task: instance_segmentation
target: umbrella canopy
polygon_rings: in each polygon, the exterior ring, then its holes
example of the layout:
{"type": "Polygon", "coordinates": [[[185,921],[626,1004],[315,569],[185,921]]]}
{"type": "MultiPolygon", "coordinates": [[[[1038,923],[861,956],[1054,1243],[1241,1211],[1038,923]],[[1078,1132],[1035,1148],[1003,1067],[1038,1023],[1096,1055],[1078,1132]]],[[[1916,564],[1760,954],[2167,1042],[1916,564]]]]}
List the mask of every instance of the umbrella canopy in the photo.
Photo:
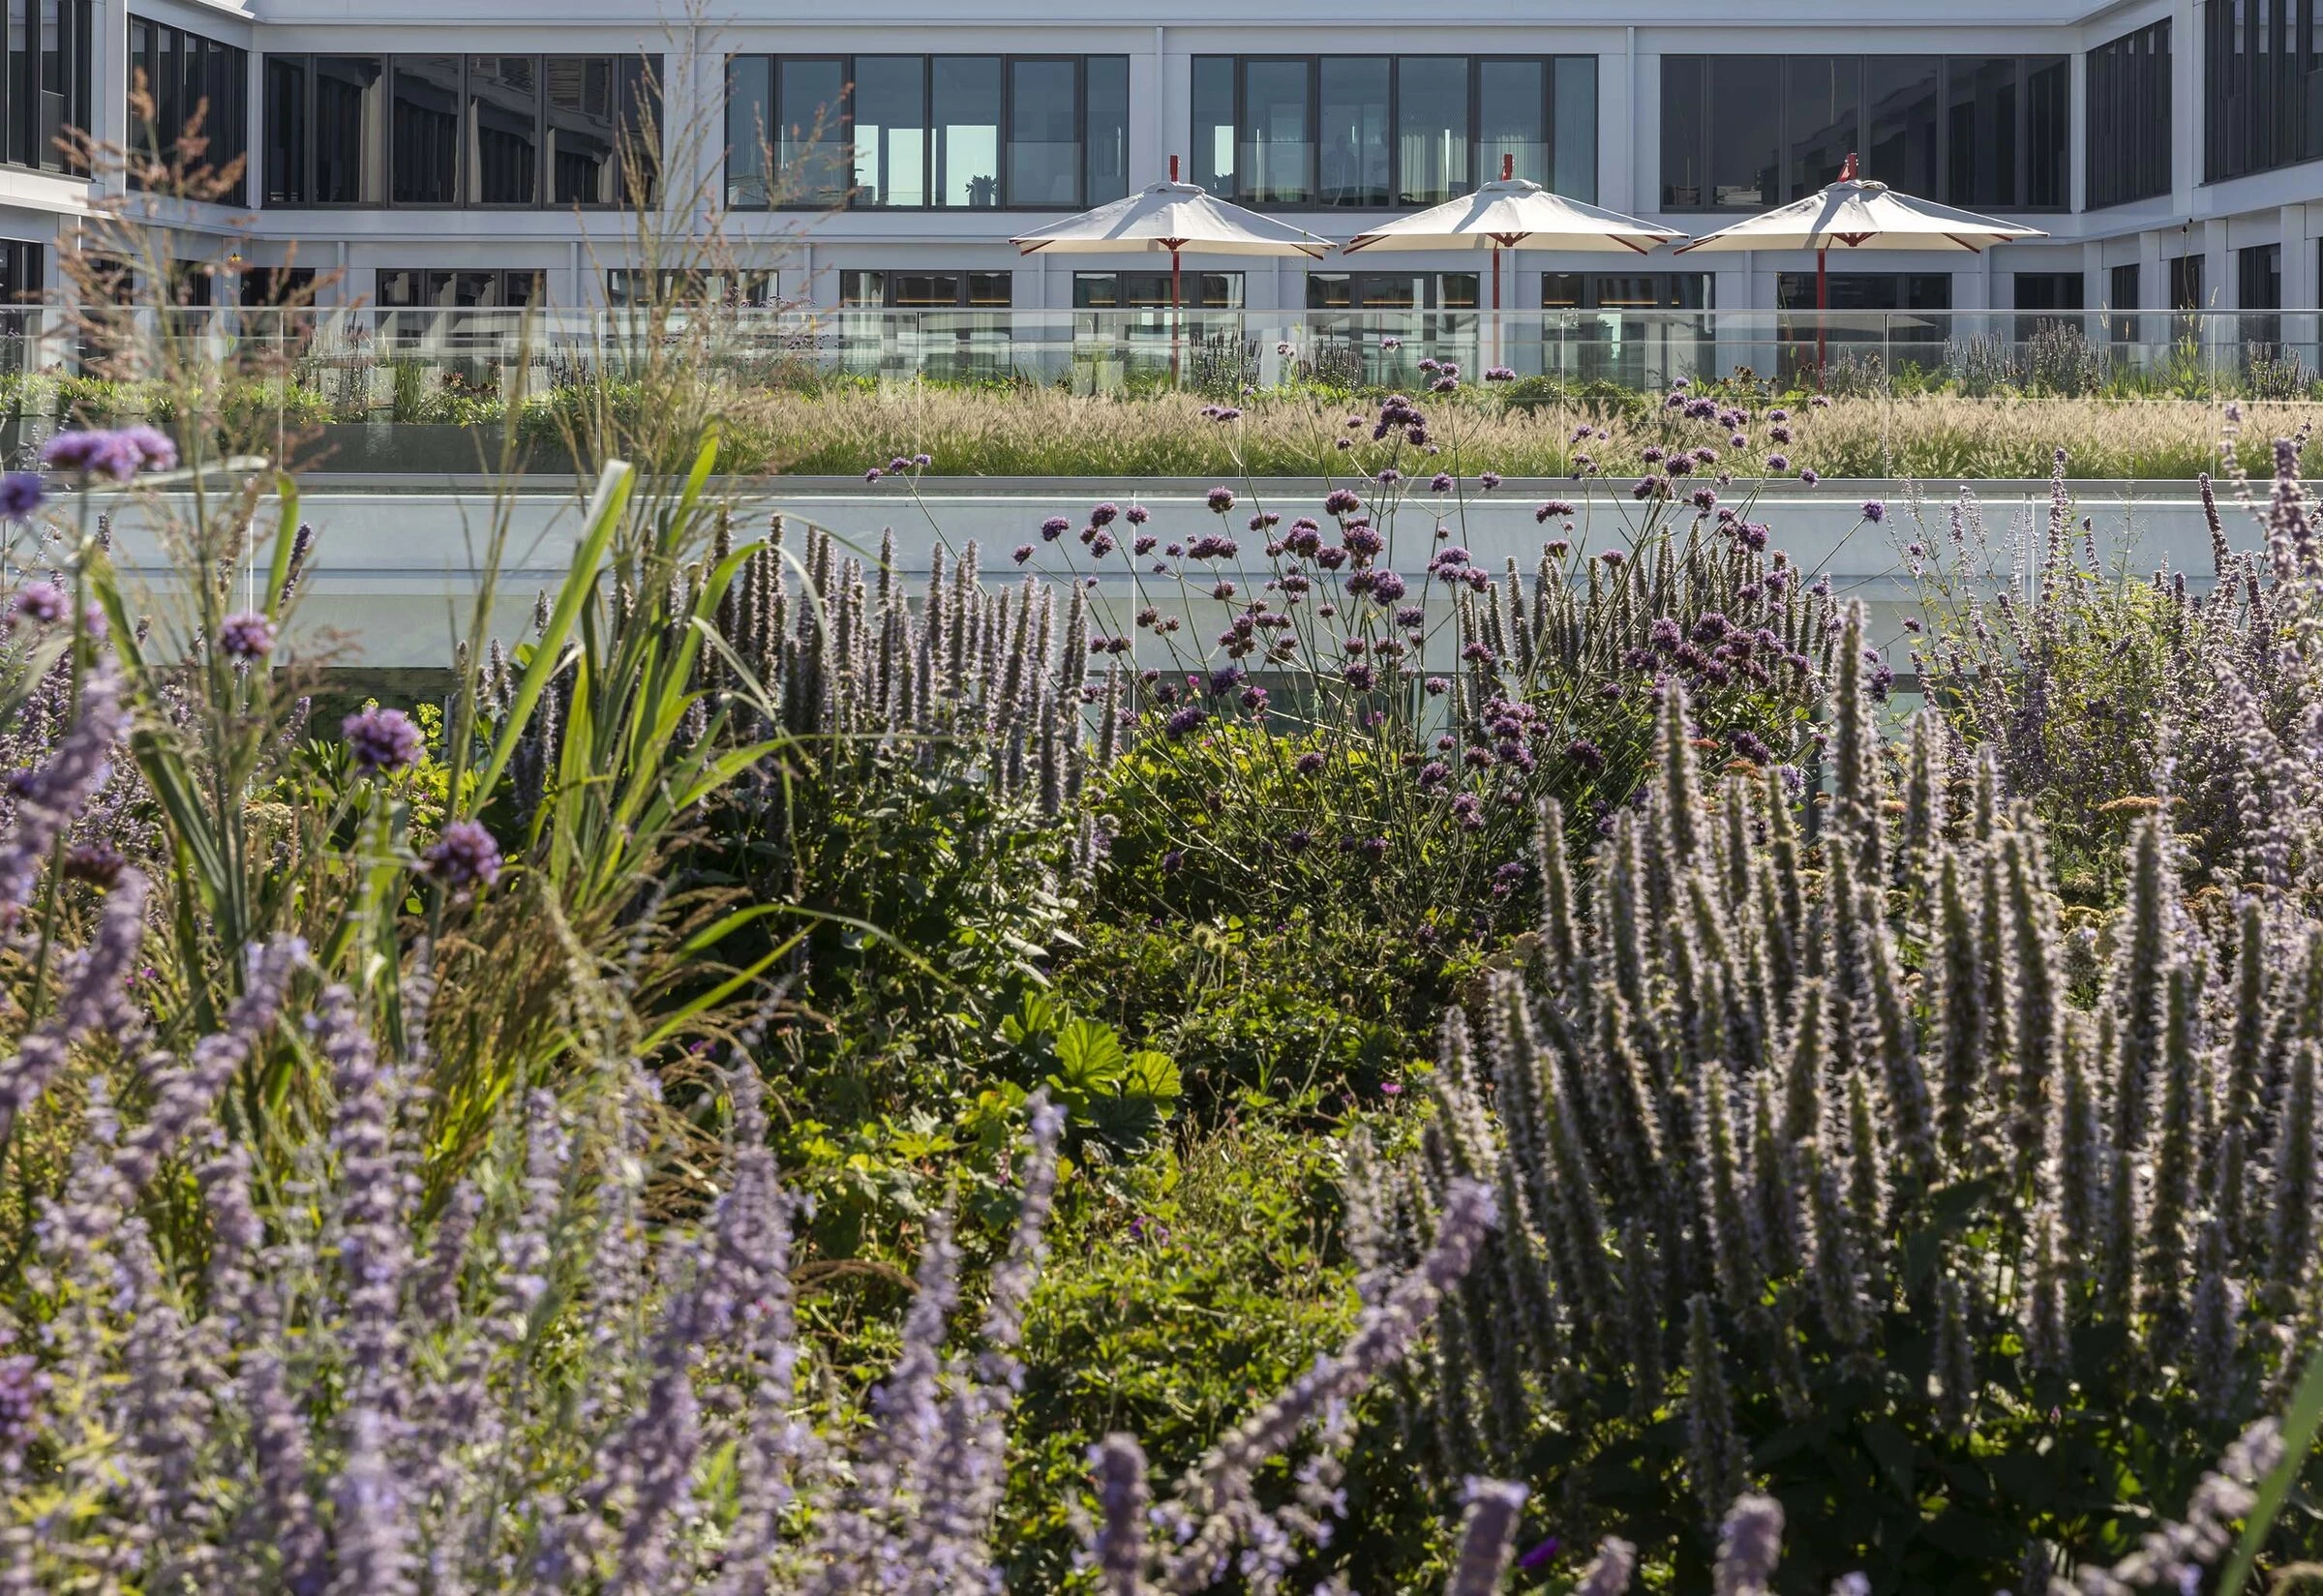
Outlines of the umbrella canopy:
{"type": "MultiPolygon", "coordinates": [[[[1858,177],[1855,154],[1848,154],[1840,179],[1814,195],[1684,243],[1675,253],[1811,249],[1817,252],[1817,312],[1828,309],[1827,259],[1829,249],[1956,250],[1978,253],[1990,245],[2048,236],[2042,231],[1898,193],[1882,183],[1858,177]]],[[[1827,351],[1827,323],[1819,316],[1817,333],[1819,373],[1827,351]]]]}
{"type": "Polygon", "coordinates": [[[1582,252],[1648,252],[1659,244],[1683,239],[1685,234],[1563,196],[1527,180],[1506,175],[1469,194],[1360,233],[1343,245],[1343,251],[1379,250],[1547,248],[1582,252]]]}
{"type": "Polygon", "coordinates": [[[1675,253],[1796,249],[1965,250],[1976,254],[1990,245],[2047,236],[2045,232],[1898,193],[1878,182],[1854,176],[1851,155],[1847,175],[1815,195],[1681,244],[1675,253]]]}
{"type": "Polygon", "coordinates": [[[1171,158],[1172,179],[1011,240],[1025,255],[1043,252],[1104,253],[1154,251],[1214,255],[1323,256],[1332,247],[1331,242],[1303,229],[1219,199],[1197,186],[1176,181],[1177,158],[1171,158]]]}

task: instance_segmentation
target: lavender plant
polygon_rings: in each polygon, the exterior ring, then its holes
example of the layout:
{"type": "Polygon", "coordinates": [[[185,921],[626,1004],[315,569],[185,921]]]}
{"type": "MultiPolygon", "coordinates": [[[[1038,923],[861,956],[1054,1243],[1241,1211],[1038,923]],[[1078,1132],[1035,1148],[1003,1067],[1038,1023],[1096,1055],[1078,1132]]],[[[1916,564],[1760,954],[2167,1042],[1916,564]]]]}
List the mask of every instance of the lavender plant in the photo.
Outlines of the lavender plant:
{"type": "Polygon", "coordinates": [[[1521,1477],[1584,1526],[1601,1515],[1689,1581],[1708,1572],[1719,1514],[1743,1488],[1779,1500],[1793,1538],[1787,1578],[1812,1587],[1859,1572],[1873,1590],[2012,1586],[2028,1565],[2070,1579],[2128,1555],[2143,1527],[2112,1484],[2129,1473],[2164,1498],[2192,1489],[2195,1460],[2276,1406],[2316,1327],[2313,1284],[2315,933],[2281,897],[2253,891],[2220,926],[2191,914],[2172,864],[2179,843],[2160,815],[2139,822],[2127,855],[2128,897],[2109,939],[2074,951],[2064,945],[2043,830],[2029,804],[1999,799],[1994,756],[1965,791],[1943,719],[1923,711],[1899,781],[1879,753],[1855,609],[1835,653],[1834,783],[1820,842],[1802,844],[1795,801],[1770,780],[1732,777],[1705,802],[1692,769],[1694,723],[1682,683],[1662,683],[1659,774],[1644,811],[1620,815],[1582,887],[1552,879],[1531,978],[1505,977],[1447,1022],[1426,1151],[1411,1185],[1380,1184],[1359,1224],[1376,1269],[1428,1233],[1429,1193],[1473,1179],[1499,1192],[1504,1221],[1456,1298],[1406,1427],[1445,1478],[1487,1472],[1521,1477]]]}
{"type": "Polygon", "coordinates": [[[2105,563],[2093,528],[2075,520],[2059,451],[2045,523],[1997,538],[1965,492],[1940,536],[1916,533],[1906,557],[1920,580],[1928,629],[1913,651],[1932,703],[1941,706],[1969,750],[1992,752],[2005,790],[2033,803],[2049,828],[2061,872],[2084,895],[2103,896],[2119,885],[2119,846],[2138,817],[2166,806],[2190,887],[2295,892],[2315,902],[2323,789],[2323,730],[2315,707],[2316,663],[2303,617],[2313,609],[2319,576],[2311,512],[2298,475],[2301,438],[2278,440],[2272,492],[2258,519],[2264,538],[2258,550],[2235,550],[2210,478],[2200,481],[2214,557],[2206,590],[2178,571],[2142,576],[2105,563]]]}

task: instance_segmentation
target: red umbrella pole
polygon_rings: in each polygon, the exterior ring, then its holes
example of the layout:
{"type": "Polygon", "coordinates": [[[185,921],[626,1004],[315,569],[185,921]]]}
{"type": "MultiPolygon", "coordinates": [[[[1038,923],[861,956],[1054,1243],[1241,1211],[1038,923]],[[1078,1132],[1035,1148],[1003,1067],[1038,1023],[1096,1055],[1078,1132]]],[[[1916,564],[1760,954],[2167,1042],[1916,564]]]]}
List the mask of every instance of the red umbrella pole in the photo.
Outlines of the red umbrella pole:
{"type": "Polygon", "coordinates": [[[1492,306],[1493,314],[1493,353],[1496,363],[1499,357],[1501,342],[1501,247],[1495,238],[1491,247],[1492,272],[1492,306]]]}
{"type": "Polygon", "coordinates": [[[1171,250],[1172,262],[1171,279],[1172,302],[1172,361],[1171,365],[1173,388],[1177,385],[1179,374],[1179,346],[1182,325],[1181,303],[1181,261],[1179,249],[1174,246],[1171,250]]]}
{"type": "Polygon", "coordinates": [[[1827,347],[1827,319],[1828,298],[1827,270],[1827,246],[1818,250],[1817,295],[1818,322],[1818,389],[1822,389],[1827,347]]]}

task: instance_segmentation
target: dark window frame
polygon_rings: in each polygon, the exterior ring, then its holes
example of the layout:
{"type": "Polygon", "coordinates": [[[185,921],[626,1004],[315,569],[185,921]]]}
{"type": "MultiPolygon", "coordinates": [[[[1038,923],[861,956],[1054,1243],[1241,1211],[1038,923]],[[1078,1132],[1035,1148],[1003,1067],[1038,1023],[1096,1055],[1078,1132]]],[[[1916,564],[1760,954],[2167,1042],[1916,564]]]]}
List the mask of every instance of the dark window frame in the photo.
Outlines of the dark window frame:
{"type": "MultiPolygon", "coordinates": [[[[2034,171],[2031,128],[2034,75],[2064,66],[2067,74],[2067,105],[2059,126],[2066,134],[2069,160],[2069,56],[2042,53],[2006,55],[1934,54],[1911,57],[1936,62],[1936,192],[1920,196],[1943,202],[1952,187],[1951,151],[1945,113],[1951,105],[1954,64],[2005,60],[2014,63],[2012,182],[2017,200],[1992,207],[2008,213],[2063,214],[2070,211],[2069,178],[2055,204],[2028,204],[2034,171]]],[[[1764,206],[1715,204],[1709,155],[1717,143],[1716,109],[1707,63],[1728,58],[1674,53],[1662,56],[1665,140],[1670,128],[1669,106],[1673,74],[1700,74],[1696,159],[1704,200],[1693,204],[1674,203],[1669,199],[1672,151],[1664,141],[1657,191],[1663,214],[1747,214],[1764,206]]],[[[1778,170],[1787,171],[1795,143],[1789,64],[1794,60],[1828,61],[1834,52],[1783,52],[1764,56],[1782,63],[1777,123],[1778,170]]],[[[1872,62],[1890,58],[1866,55],[1857,103],[1855,149],[1868,152],[1873,105],[1867,70],[1872,62]]],[[[1866,171],[1865,177],[1880,178],[1879,171],[1866,171]]]]}
{"type": "MultiPolygon", "coordinates": [[[[1103,52],[1034,51],[951,51],[777,52],[738,51],[725,57],[723,83],[727,100],[720,123],[732,136],[737,62],[757,61],[764,65],[768,102],[761,136],[775,146],[794,119],[782,105],[781,65],[785,62],[836,62],[840,73],[840,98],[834,130],[827,127],[826,137],[833,137],[848,186],[835,206],[854,211],[901,214],[1004,211],[1049,213],[1076,210],[1091,202],[1089,93],[1093,61],[1128,61],[1128,56],[1103,52]],[[859,197],[853,143],[854,105],[859,61],[873,58],[920,60],[922,176],[927,201],[918,205],[864,203],[859,197]],[[990,207],[938,203],[933,105],[936,92],[934,62],[943,57],[998,61],[1001,92],[996,128],[996,201],[990,207]],[[1017,63],[1071,64],[1073,73],[1072,112],[1076,149],[1074,200],[1018,202],[1010,192],[1017,63]]],[[[737,198],[734,148],[730,140],[721,156],[722,187],[730,211],[821,211],[835,208],[830,201],[803,196],[776,205],[769,196],[755,201],[737,198]]],[[[751,179],[763,189],[771,181],[771,173],[759,169],[751,179]]],[[[808,126],[811,107],[797,122],[808,126]]],[[[1127,193],[1126,158],[1122,181],[1127,193]]]]}
{"type": "Polygon", "coordinates": [[[1010,268],[876,267],[872,268],[843,268],[839,274],[839,307],[847,310],[995,311],[1012,308],[1013,271],[1010,268]],[[912,277],[934,278],[954,277],[958,281],[951,299],[897,303],[898,279],[912,277]],[[989,298],[991,278],[1005,279],[1009,299],[989,298]],[[865,297],[865,279],[878,279],[879,290],[876,302],[865,297]],[[978,279],[985,280],[987,297],[978,298],[974,287],[978,279]]]}
{"type": "Polygon", "coordinates": [[[133,125],[128,136],[134,149],[166,162],[198,105],[205,106],[201,134],[206,142],[203,167],[215,171],[238,157],[245,163],[236,182],[214,203],[240,206],[250,194],[251,108],[249,98],[249,50],[168,23],[132,14],[127,19],[125,82],[143,72],[156,109],[152,122],[133,125]],[[174,65],[166,75],[159,69],[164,58],[174,65]]]}
{"type": "Polygon", "coordinates": [[[2205,12],[2203,48],[2203,183],[2214,184],[2323,159],[2323,113],[2308,114],[2323,93],[2323,64],[2313,1],[2298,7],[2294,32],[2291,0],[2263,5],[2254,0],[2210,0],[2205,12]]]}
{"type": "MultiPolygon", "coordinates": [[[[1321,53],[1204,54],[1193,57],[1191,73],[1198,75],[1205,62],[1226,62],[1231,75],[1231,101],[1236,157],[1233,193],[1219,196],[1256,210],[1290,213],[1398,210],[1437,201],[1403,201],[1402,102],[1403,79],[1399,64],[1412,58],[1466,61],[1466,148],[1473,167],[1482,136],[1484,106],[1482,67],[1488,61],[1538,63],[1542,72],[1540,131],[1550,187],[1557,170],[1557,66],[1567,60],[1587,61],[1591,69],[1592,133],[1589,195],[1567,196],[1594,203],[1602,97],[1598,55],[1565,52],[1495,56],[1455,51],[1345,51],[1321,53]],[[1383,206],[1327,203],[1320,191],[1322,64],[1325,60],[1379,59],[1389,64],[1386,135],[1388,202],[1383,206]],[[1306,145],[1310,153],[1309,197],[1300,201],[1269,201],[1251,196],[1241,157],[1251,127],[1247,86],[1248,67],[1252,64],[1304,64],[1307,70],[1306,145]]],[[[1498,172],[1469,171],[1469,187],[1498,178],[1498,172]]]]}
{"type": "Polygon", "coordinates": [[[1715,309],[1715,274],[1707,271],[1668,271],[1614,272],[1601,271],[1543,272],[1541,287],[1541,309],[1546,312],[1595,313],[1688,313],[1715,309]],[[1603,302],[1607,284],[1651,280],[1657,303],[1651,306],[1618,302],[1609,305],[1603,302]],[[1682,302],[1691,295],[1701,302],[1691,305],[1682,302]]]}
{"type": "Polygon", "coordinates": [[[260,143],[270,157],[276,145],[275,101],[271,91],[277,64],[299,71],[296,142],[301,163],[294,198],[273,197],[293,192],[271,168],[265,174],[266,208],[339,211],[473,211],[513,213],[574,209],[607,213],[660,205],[666,189],[665,59],[661,54],[578,51],[516,52],[475,51],[471,56],[503,59],[528,55],[534,65],[533,144],[534,198],[531,202],[482,202],[468,196],[471,52],[269,51],[263,54],[260,143]],[[568,59],[604,60],[613,66],[617,160],[620,137],[632,132],[622,68],[637,66],[635,107],[649,120],[651,168],[648,193],[608,201],[556,200],[556,172],[549,157],[549,61],[568,59]],[[378,66],[388,102],[384,136],[387,145],[381,198],[327,201],[317,198],[319,141],[316,136],[318,59],[371,61],[378,66]],[[454,165],[454,198],[448,201],[397,199],[395,98],[400,62],[440,59],[449,53],[459,64],[456,97],[458,128],[454,165]]]}

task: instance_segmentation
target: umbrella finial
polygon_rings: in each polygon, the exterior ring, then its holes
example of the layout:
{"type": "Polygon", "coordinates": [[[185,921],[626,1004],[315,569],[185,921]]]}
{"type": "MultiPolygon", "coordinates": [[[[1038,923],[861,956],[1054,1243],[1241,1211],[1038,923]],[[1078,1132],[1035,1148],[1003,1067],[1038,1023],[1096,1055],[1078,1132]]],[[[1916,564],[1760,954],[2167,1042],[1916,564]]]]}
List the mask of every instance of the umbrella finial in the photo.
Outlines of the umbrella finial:
{"type": "Polygon", "coordinates": [[[1857,155],[1852,151],[1846,156],[1839,181],[1855,181],[1858,177],[1857,155]]]}
{"type": "Polygon", "coordinates": [[[1502,181],[1512,181],[1514,175],[1513,168],[1514,157],[1512,152],[1504,152],[1500,176],[1502,181]]]}
{"type": "Polygon", "coordinates": [[[1173,183],[1180,181],[1180,157],[1173,153],[1169,158],[1169,180],[1173,183]]]}

